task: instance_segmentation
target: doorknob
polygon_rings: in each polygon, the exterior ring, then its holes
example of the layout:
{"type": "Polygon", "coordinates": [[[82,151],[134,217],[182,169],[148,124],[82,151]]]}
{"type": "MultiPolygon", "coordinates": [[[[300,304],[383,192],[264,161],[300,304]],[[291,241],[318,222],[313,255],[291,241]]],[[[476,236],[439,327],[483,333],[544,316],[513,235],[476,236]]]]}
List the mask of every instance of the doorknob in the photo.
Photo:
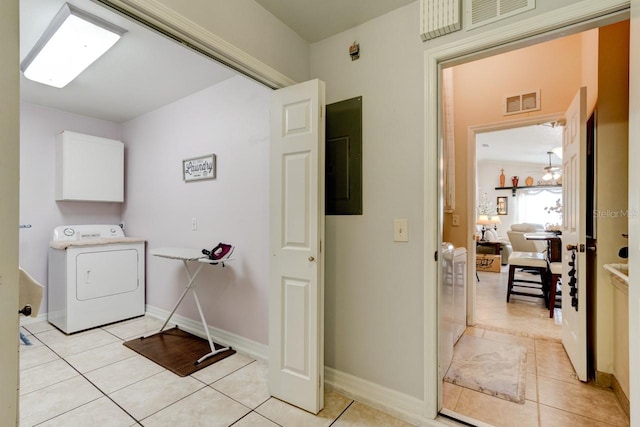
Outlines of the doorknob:
{"type": "MultiPolygon", "coordinates": [[[[585,252],[585,246],[586,245],[582,244],[577,245],[567,244],[566,248],[568,251],[572,251],[576,250],[579,252],[585,252]]],[[[593,249],[590,246],[589,250],[591,251],[591,250],[595,251],[595,245],[593,249]]]]}
{"type": "Polygon", "coordinates": [[[314,262],[315,260],[316,259],[312,256],[311,255],[308,259],[309,262],[314,262]]]}

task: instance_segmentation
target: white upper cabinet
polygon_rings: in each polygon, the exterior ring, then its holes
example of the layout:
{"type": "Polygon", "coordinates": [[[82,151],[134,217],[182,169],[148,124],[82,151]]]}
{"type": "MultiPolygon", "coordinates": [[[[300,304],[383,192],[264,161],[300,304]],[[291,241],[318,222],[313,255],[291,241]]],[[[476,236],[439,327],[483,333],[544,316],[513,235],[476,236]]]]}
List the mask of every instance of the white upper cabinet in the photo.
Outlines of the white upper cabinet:
{"type": "Polygon", "coordinates": [[[124,202],[124,144],[120,141],[67,131],[62,131],[56,138],[56,179],[55,196],[56,200],[119,202],[124,202]]]}

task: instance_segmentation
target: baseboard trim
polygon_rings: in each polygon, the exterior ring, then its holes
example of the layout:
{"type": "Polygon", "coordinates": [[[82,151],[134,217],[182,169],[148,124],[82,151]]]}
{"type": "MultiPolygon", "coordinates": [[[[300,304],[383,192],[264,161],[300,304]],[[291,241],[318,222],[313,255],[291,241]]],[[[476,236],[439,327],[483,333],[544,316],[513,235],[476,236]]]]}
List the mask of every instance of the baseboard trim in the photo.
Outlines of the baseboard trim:
{"type": "Polygon", "coordinates": [[[425,405],[423,401],[419,399],[365,380],[329,367],[325,366],[325,385],[329,388],[334,390],[348,397],[381,410],[391,415],[414,424],[423,425],[426,421],[423,415],[425,405]]]}
{"type": "Polygon", "coordinates": [[[624,412],[626,413],[627,417],[630,417],[630,403],[629,399],[624,392],[620,384],[615,375],[612,375],[611,385],[611,389],[612,389],[624,412]]]}
{"type": "Polygon", "coordinates": [[[595,384],[601,387],[610,388],[612,388],[613,374],[599,371],[595,371],[595,384]]]}
{"type": "Polygon", "coordinates": [[[629,399],[621,387],[621,386],[615,375],[611,373],[607,373],[599,371],[596,371],[595,376],[595,385],[606,388],[610,388],[614,393],[624,412],[626,413],[627,417],[630,417],[630,403],[629,399]]]}
{"type": "MultiPolygon", "coordinates": [[[[209,332],[213,341],[226,345],[243,354],[264,361],[268,360],[268,346],[240,336],[208,325],[209,332]]],[[[171,318],[171,325],[176,325],[181,329],[200,337],[206,338],[206,333],[201,322],[175,314],[171,318]]],[[[169,316],[170,312],[150,305],[146,305],[146,314],[163,321],[169,316]]]]}

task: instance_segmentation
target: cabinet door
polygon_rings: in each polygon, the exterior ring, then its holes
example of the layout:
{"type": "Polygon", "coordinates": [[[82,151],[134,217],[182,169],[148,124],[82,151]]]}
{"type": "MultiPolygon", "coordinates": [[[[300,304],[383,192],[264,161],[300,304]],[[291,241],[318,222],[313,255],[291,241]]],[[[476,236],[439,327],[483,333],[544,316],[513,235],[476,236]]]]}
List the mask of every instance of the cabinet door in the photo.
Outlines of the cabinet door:
{"type": "Polygon", "coordinates": [[[124,202],[124,144],[119,141],[71,132],[65,131],[58,135],[56,142],[56,200],[124,202]]]}

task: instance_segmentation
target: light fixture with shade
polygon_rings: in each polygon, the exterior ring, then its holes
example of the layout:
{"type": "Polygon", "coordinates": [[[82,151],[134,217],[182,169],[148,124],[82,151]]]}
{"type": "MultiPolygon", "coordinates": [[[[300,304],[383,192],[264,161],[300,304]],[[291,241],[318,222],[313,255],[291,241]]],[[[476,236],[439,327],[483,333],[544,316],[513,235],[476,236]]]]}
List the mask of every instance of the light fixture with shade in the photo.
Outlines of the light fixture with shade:
{"type": "Polygon", "coordinates": [[[64,87],[115,44],[126,31],[121,28],[102,19],[81,10],[72,5],[65,3],[32,49],[22,62],[21,69],[28,79],[58,88],[64,87]]]}
{"type": "Polygon", "coordinates": [[[477,222],[478,225],[482,225],[482,229],[481,230],[482,234],[481,237],[481,241],[485,241],[485,232],[487,228],[486,227],[491,224],[491,220],[490,220],[488,215],[484,214],[480,214],[478,217],[477,222]]]}
{"type": "Polygon", "coordinates": [[[552,151],[547,152],[547,153],[549,157],[549,165],[544,167],[544,169],[545,173],[542,178],[543,180],[558,179],[562,174],[562,168],[558,166],[552,166],[551,163],[551,155],[554,154],[552,151]]]}
{"type": "Polygon", "coordinates": [[[497,225],[502,223],[501,222],[500,218],[498,215],[494,215],[489,219],[490,223],[494,225],[494,230],[497,230],[497,225]]]}

